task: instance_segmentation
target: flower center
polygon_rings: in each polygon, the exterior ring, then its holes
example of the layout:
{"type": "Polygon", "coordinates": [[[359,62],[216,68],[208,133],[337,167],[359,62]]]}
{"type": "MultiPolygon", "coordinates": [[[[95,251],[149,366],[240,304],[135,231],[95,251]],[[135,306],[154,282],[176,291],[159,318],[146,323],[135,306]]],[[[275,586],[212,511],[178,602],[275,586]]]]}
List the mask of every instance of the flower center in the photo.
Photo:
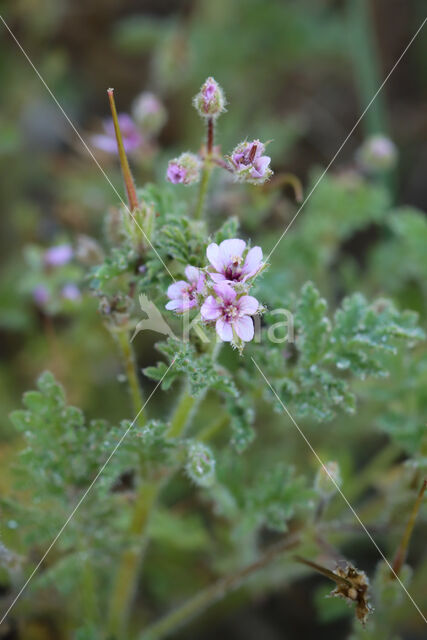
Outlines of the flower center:
{"type": "Polygon", "coordinates": [[[226,303],[223,307],[223,315],[226,321],[230,322],[234,320],[238,315],[238,308],[232,303],[226,303]]]}

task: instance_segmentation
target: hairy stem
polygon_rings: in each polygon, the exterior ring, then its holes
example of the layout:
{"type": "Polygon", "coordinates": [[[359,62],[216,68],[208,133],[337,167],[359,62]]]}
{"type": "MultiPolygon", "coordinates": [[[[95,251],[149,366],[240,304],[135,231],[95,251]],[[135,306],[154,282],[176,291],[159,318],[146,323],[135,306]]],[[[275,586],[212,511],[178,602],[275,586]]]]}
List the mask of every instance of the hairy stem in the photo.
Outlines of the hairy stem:
{"type": "Polygon", "coordinates": [[[395,580],[399,573],[405,560],[410,540],[417,516],[427,487],[427,479],[425,479],[423,483],[413,507],[410,517],[400,544],[395,556],[392,567],[391,579],[395,580]]]}
{"type": "Polygon", "coordinates": [[[109,638],[117,640],[127,638],[126,631],[131,608],[136,588],[138,574],[147,542],[146,529],[153,506],[161,489],[161,483],[146,483],[142,482],[137,495],[129,531],[130,537],[133,538],[129,547],[123,552],[114,582],[110,603],[109,614],[109,638]]]}
{"type": "Polygon", "coordinates": [[[134,182],[124,147],[118,119],[118,117],[114,97],[114,89],[107,89],[111,109],[115,132],[119,156],[124,181],[129,205],[131,212],[139,206],[136,190],[134,182]]]}
{"type": "Polygon", "coordinates": [[[213,167],[213,159],[214,127],[214,122],[213,118],[209,118],[207,122],[206,141],[206,156],[204,160],[204,166],[202,173],[197,204],[195,211],[194,218],[198,220],[202,219],[205,205],[206,198],[208,191],[209,182],[213,167]]]}
{"type": "Polygon", "coordinates": [[[155,623],[139,636],[139,640],[161,640],[177,630],[216,602],[241,586],[251,576],[268,565],[284,552],[297,546],[300,541],[299,533],[286,538],[270,548],[260,556],[257,561],[219,580],[199,593],[155,623]]]}
{"type": "Polygon", "coordinates": [[[186,426],[196,402],[196,398],[190,395],[187,386],[186,386],[176,407],[171,421],[171,425],[168,433],[168,437],[173,438],[180,437],[186,426]]]}
{"type": "Polygon", "coordinates": [[[129,337],[128,329],[115,332],[120,350],[129,386],[134,415],[138,415],[138,424],[142,426],[145,422],[145,412],[140,410],[144,404],[144,400],[137,374],[135,356],[129,337]]]}

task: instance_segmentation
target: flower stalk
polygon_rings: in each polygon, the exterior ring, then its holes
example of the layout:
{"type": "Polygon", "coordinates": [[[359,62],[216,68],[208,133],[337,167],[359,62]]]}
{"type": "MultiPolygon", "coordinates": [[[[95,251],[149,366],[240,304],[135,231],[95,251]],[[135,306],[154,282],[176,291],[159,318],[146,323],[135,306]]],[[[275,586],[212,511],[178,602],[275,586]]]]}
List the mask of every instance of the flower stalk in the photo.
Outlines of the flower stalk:
{"type": "Polygon", "coordinates": [[[133,212],[139,205],[134,181],[131,172],[128,160],[126,155],[119,123],[117,111],[114,98],[114,89],[111,88],[107,90],[113,120],[120,162],[128,200],[130,211],[133,212]]]}
{"type": "Polygon", "coordinates": [[[161,620],[149,627],[139,636],[139,640],[161,640],[171,634],[218,601],[237,589],[248,579],[257,572],[263,569],[285,552],[299,546],[301,536],[297,533],[287,537],[278,543],[272,546],[254,562],[231,574],[220,579],[212,585],[201,591],[192,598],[165,616],[161,620]]]}
{"type": "Polygon", "coordinates": [[[400,544],[393,561],[392,568],[393,569],[390,576],[392,580],[395,580],[399,574],[405,561],[409,545],[410,540],[418,513],[422,503],[427,486],[427,479],[425,479],[422,485],[417,498],[415,502],[403,536],[400,544]]]}

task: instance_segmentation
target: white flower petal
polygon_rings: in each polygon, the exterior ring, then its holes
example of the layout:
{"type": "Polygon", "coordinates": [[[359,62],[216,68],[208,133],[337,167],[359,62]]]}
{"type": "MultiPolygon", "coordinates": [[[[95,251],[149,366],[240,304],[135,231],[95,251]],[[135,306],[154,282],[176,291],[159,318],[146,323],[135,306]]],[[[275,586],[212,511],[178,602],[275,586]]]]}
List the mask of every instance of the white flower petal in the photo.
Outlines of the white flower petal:
{"type": "Polygon", "coordinates": [[[219,247],[219,253],[222,264],[226,267],[231,265],[230,264],[234,257],[241,257],[246,246],[245,240],[237,239],[229,239],[222,241],[219,247]]]}
{"type": "Polygon", "coordinates": [[[254,327],[252,319],[248,316],[242,316],[233,323],[233,327],[236,333],[243,341],[248,342],[252,340],[254,336],[254,327]]]}
{"type": "Polygon", "coordinates": [[[180,281],[175,282],[169,286],[167,292],[167,296],[172,299],[182,297],[186,291],[188,287],[188,282],[182,280],[180,281]]]}
{"type": "Polygon", "coordinates": [[[193,283],[197,281],[199,277],[199,269],[193,266],[189,265],[185,268],[185,274],[187,278],[190,283],[193,283]]]}
{"type": "Polygon", "coordinates": [[[261,247],[256,246],[251,249],[246,256],[242,271],[248,277],[256,274],[262,266],[262,261],[263,255],[261,247]]]}
{"type": "Polygon", "coordinates": [[[242,296],[237,302],[240,314],[242,315],[249,315],[247,316],[254,315],[257,311],[259,306],[259,302],[255,297],[251,296],[242,296]]]}
{"type": "Polygon", "coordinates": [[[220,257],[220,251],[218,246],[216,243],[212,243],[207,247],[206,254],[208,259],[211,264],[217,271],[221,272],[223,268],[223,263],[220,257]]]}
{"type": "Polygon", "coordinates": [[[233,337],[233,333],[232,328],[230,323],[226,322],[223,318],[219,318],[216,323],[216,331],[221,340],[225,342],[230,342],[233,337]]]}

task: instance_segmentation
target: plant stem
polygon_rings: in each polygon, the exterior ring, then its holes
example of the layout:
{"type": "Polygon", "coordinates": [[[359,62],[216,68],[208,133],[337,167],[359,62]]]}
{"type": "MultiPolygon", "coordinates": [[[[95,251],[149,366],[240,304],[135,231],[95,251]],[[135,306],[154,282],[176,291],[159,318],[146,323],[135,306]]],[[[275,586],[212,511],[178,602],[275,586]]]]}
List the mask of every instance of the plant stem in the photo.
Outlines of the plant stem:
{"type": "Polygon", "coordinates": [[[231,417],[227,414],[225,414],[212,421],[206,428],[201,431],[196,435],[196,439],[203,442],[206,442],[210,440],[229,423],[231,417]]]}
{"type": "Polygon", "coordinates": [[[394,580],[399,573],[405,560],[412,532],[415,524],[416,518],[422,502],[427,485],[427,479],[425,479],[420,490],[414,505],[402,539],[394,559],[392,566],[393,570],[390,577],[394,580]]]}
{"type": "Polygon", "coordinates": [[[144,401],[139,381],[137,376],[136,363],[133,349],[129,337],[129,333],[127,329],[115,331],[114,335],[117,337],[117,341],[120,349],[125,370],[129,386],[129,389],[132,401],[133,411],[135,416],[139,414],[138,419],[138,424],[142,426],[145,422],[145,412],[141,411],[144,401]]]}
{"type": "Polygon", "coordinates": [[[155,623],[139,636],[139,640],[160,640],[169,635],[211,606],[217,601],[221,599],[242,585],[242,583],[258,571],[263,569],[284,552],[293,548],[299,544],[300,540],[299,534],[294,534],[274,545],[261,555],[257,561],[219,580],[184,603],[155,623]]]}
{"type": "Polygon", "coordinates": [[[180,436],[184,430],[196,402],[196,398],[190,395],[187,386],[186,386],[176,407],[171,421],[171,425],[168,434],[168,438],[175,438],[180,436]]]}
{"type": "MultiPolygon", "coordinates": [[[[371,10],[368,4],[368,0],[348,0],[348,29],[351,36],[351,52],[353,60],[353,69],[363,109],[372,99],[381,82],[380,66],[372,21],[371,10]]],[[[386,134],[387,128],[383,96],[379,94],[364,118],[365,131],[368,136],[381,132],[386,134]]]]}
{"type": "Polygon", "coordinates": [[[213,160],[212,156],[213,154],[214,132],[214,122],[213,118],[209,118],[207,122],[206,154],[204,161],[204,166],[202,173],[199,191],[199,194],[194,216],[196,220],[202,219],[209,183],[210,177],[213,167],[213,160]]]}
{"type": "Polygon", "coordinates": [[[202,171],[202,175],[201,179],[198,199],[194,216],[195,219],[198,220],[202,219],[203,215],[210,177],[212,171],[212,167],[208,164],[211,162],[207,160],[205,161],[208,166],[205,165],[204,169],[202,171]]]}
{"type": "Polygon", "coordinates": [[[126,638],[126,630],[131,607],[134,597],[139,569],[148,539],[145,533],[152,508],[160,492],[161,484],[157,482],[151,483],[142,483],[136,498],[135,506],[129,531],[130,536],[136,538],[122,555],[115,580],[110,603],[109,616],[109,637],[116,639],[126,638]]]}
{"type": "Polygon", "coordinates": [[[134,182],[124,147],[118,119],[118,117],[114,97],[114,89],[109,88],[107,92],[108,94],[115,132],[119,156],[121,167],[126,189],[129,206],[131,212],[139,206],[136,190],[134,182]]]}

